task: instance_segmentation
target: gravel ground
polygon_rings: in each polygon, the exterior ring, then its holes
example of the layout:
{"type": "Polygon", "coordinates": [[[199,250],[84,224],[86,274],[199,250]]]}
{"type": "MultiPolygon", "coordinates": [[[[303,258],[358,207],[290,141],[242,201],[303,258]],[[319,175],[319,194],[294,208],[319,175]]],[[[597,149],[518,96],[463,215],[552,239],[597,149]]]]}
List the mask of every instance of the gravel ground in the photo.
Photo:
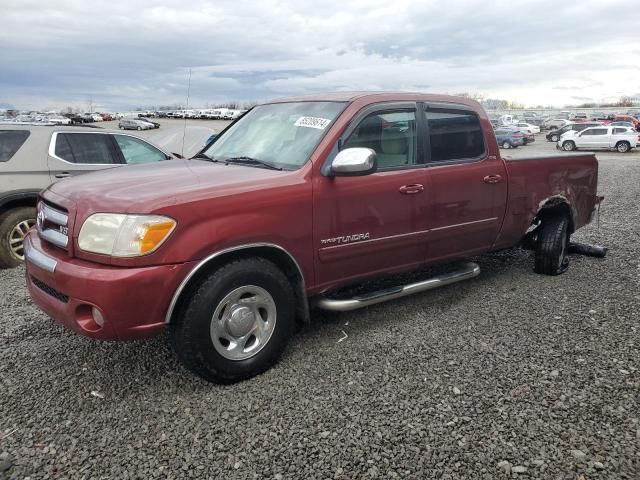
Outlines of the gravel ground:
{"type": "MultiPolygon", "coordinates": [[[[570,271],[558,278],[534,275],[531,252],[512,250],[477,258],[483,273],[475,280],[348,314],[332,315],[315,312],[312,325],[297,333],[282,361],[272,370],[252,380],[231,386],[209,385],[190,374],[175,361],[165,336],[142,343],[101,343],[69,333],[53,323],[31,305],[23,285],[23,269],[0,272],[0,384],[0,477],[41,479],[258,478],[467,478],[638,479],[640,475],[640,375],[639,370],[640,266],[639,155],[602,154],[600,192],[606,196],[599,230],[595,224],[579,232],[578,239],[606,244],[612,249],[606,260],[572,256],[570,271]]],[[[554,147],[541,143],[517,150],[519,155],[554,147]]]]}

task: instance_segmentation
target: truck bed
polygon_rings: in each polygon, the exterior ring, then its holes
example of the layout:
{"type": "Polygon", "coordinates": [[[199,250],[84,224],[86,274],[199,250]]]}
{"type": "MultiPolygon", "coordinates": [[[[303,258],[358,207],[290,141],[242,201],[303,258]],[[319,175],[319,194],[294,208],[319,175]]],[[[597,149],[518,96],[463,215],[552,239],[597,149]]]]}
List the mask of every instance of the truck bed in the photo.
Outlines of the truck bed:
{"type": "Polygon", "coordinates": [[[597,203],[598,162],[594,153],[570,153],[559,155],[541,155],[523,158],[504,157],[508,178],[508,196],[502,230],[495,244],[496,249],[511,246],[518,242],[530,226],[542,206],[565,202],[570,205],[574,231],[590,222],[591,214],[597,203]]]}

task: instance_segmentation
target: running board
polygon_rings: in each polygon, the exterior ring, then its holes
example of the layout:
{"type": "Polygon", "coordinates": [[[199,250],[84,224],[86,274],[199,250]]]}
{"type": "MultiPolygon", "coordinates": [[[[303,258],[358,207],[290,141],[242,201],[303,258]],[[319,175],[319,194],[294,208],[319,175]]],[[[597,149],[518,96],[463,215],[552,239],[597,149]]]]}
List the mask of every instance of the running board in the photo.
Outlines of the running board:
{"type": "Polygon", "coordinates": [[[465,263],[457,270],[447,273],[422,281],[409,284],[402,286],[394,287],[347,299],[333,299],[326,297],[319,297],[314,304],[319,308],[332,311],[345,312],[392,300],[455,283],[476,277],[480,274],[480,267],[475,263],[465,263]]]}

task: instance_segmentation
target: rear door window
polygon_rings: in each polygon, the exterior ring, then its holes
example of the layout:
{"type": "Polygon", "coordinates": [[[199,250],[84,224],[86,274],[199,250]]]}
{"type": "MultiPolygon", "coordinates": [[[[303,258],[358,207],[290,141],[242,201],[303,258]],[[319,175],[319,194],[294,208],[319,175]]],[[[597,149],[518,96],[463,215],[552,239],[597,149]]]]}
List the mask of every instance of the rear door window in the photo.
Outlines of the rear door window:
{"type": "Polygon", "coordinates": [[[6,162],[10,160],[25,142],[31,133],[26,130],[0,130],[0,162],[6,162]]]}
{"type": "Polygon", "coordinates": [[[64,132],[57,134],[55,149],[55,155],[60,158],[71,163],[82,164],[106,165],[117,164],[121,164],[120,157],[112,139],[109,134],[87,133],[64,132]]]}
{"type": "Polygon", "coordinates": [[[131,136],[115,134],[114,137],[118,145],[127,164],[136,164],[154,162],[167,160],[167,156],[161,151],[144,141],[140,139],[131,136]]]}
{"type": "MultiPolygon", "coordinates": [[[[427,110],[425,114],[428,131],[428,141],[430,149],[430,162],[444,162],[474,159],[479,157],[485,152],[484,137],[479,119],[475,113],[464,111],[437,109],[439,110],[427,110]]],[[[508,132],[501,131],[501,135],[508,132]]]]}

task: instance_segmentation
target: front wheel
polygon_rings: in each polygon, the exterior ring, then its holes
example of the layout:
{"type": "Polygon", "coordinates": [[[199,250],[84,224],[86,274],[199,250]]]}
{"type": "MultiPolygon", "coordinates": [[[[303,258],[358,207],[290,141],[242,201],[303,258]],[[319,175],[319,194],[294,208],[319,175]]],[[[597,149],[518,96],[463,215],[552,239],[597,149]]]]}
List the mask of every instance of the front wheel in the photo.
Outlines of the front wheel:
{"type": "Polygon", "coordinates": [[[511,148],[511,144],[507,141],[506,140],[503,144],[503,148],[506,149],[507,149],[511,148]]]}
{"type": "Polygon", "coordinates": [[[143,130],[142,129],[142,127],[138,126],[137,129],[139,131],[143,130]]]}
{"type": "Polygon", "coordinates": [[[21,207],[10,211],[3,216],[0,222],[0,268],[14,268],[24,262],[24,239],[27,232],[36,222],[36,209],[32,207],[21,207]]]}
{"type": "Polygon", "coordinates": [[[620,141],[616,146],[616,150],[621,153],[625,153],[629,151],[630,149],[631,148],[629,143],[625,141],[620,141]]]}
{"type": "Polygon", "coordinates": [[[290,282],[281,270],[273,263],[263,258],[250,258],[231,262],[208,275],[195,287],[171,327],[171,340],[174,351],[186,367],[206,380],[218,383],[231,383],[252,377],[265,371],[276,362],[284,350],[294,328],[295,316],[295,295],[290,282]]]}
{"type": "Polygon", "coordinates": [[[566,151],[571,151],[575,150],[575,143],[572,141],[565,141],[562,145],[563,150],[566,151]]]}

